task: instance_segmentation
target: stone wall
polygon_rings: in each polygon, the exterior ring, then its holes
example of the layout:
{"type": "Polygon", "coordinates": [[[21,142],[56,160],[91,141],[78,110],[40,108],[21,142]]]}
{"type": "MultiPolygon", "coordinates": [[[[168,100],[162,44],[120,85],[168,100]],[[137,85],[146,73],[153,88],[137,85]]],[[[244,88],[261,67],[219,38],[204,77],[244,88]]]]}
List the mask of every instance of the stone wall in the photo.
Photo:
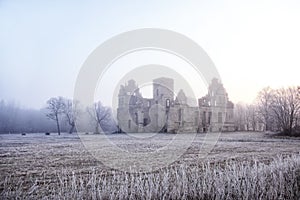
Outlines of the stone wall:
{"type": "Polygon", "coordinates": [[[149,99],[143,98],[134,80],[127,81],[129,82],[121,87],[119,93],[119,106],[117,110],[117,116],[120,129],[125,132],[170,132],[174,133],[201,132],[234,131],[233,111],[234,107],[233,103],[228,100],[228,96],[224,87],[217,79],[213,79],[209,87],[208,94],[200,99],[198,101],[198,107],[192,107],[186,104],[187,98],[181,89],[174,100],[174,83],[173,79],[167,78],[159,78],[154,80],[153,81],[153,98],[149,99]]]}

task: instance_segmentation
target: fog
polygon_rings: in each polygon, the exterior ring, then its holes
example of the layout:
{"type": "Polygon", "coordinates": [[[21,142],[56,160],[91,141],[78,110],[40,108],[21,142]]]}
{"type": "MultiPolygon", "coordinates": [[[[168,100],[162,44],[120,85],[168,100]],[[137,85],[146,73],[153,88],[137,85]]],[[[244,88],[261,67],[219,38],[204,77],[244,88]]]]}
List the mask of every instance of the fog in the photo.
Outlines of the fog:
{"type": "MultiPolygon", "coordinates": [[[[253,1],[249,2],[239,1],[215,1],[211,2],[197,1],[191,1],[182,5],[180,1],[172,1],[136,2],[132,4],[127,4],[122,1],[111,2],[91,1],[85,3],[53,1],[49,2],[29,1],[11,1],[5,0],[0,2],[0,51],[0,82],[1,100],[18,102],[22,107],[39,109],[45,106],[45,102],[51,97],[61,95],[72,99],[77,76],[82,65],[92,51],[99,45],[113,36],[130,30],[142,28],[160,28],[172,30],[187,36],[202,46],[214,62],[222,78],[223,83],[229,94],[230,99],[234,102],[242,101],[247,103],[251,103],[259,90],[266,86],[277,87],[293,85],[299,85],[299,78],[298,78],[300,62],[297,54],[300,50],[300,30],[299,26],[300,16],[299,10],[300,6],[299,1],[253,1]]],[[[103,95],[100,100],[107,106],[112,100],[103,95]]],[[[105,94],[114,85],[112,84],[103,89],[105,94]]],[[[112,80],[116,76],[111,72],[108,78],[112,80]]],[[[133,66],[137,63],[129,63],[133,66]]]]}

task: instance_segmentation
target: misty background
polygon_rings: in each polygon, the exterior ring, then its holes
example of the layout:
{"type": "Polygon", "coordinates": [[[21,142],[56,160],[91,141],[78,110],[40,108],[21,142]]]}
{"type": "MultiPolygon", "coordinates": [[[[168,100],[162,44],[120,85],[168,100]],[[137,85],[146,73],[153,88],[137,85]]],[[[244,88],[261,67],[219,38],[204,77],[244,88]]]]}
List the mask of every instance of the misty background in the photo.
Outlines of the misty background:
{"type": "MultiPolygon", "coordinates": [[[[111,37],[126,31],[141,28],[160,28],[172,30],[185,35],[199,44],[208,54],[215,64],[219,72],[230,99],[235,103],[251,104],[256,101],[257,95],[264,87],[269,86],[275,88],[300,85],[299,79],[300,25],[299,1],[293,0],[282,1],[276,0],[258,1],[190,1],[182,3],[181,1],[153,1],[149,2],[135,1],[126,2],[122,1],[87,1],[83,3],[79,1],[39,1],[1,0],[0,5],[0,97],[1,115],[10,114],[5,120],[1,120],[1,124],[12,128],[2,127],[1,131],[6,130],[14,132],[26,131],[30,132],[49,131],[57,130],[54,120],[47,120],[46,113],[47,101],[53,97],[63,96],[68,99],[72,99],[75,82],[81,66],[91,52],[99,45],[111,37]]],[[[109,105],[111,101],[105,94],[116,83],[112,83],[104,88],[97,96],[95,102],[101,101],[104,106],[109,105]]],[[[68,123],[62,118],[62,131],[68,131],[69,127],[68,123]]],[[[111,71],[108,78],[113,80],[117,72],[111,71]]],[[[199,85],[192,85],[197,89],[199,85]]]]}

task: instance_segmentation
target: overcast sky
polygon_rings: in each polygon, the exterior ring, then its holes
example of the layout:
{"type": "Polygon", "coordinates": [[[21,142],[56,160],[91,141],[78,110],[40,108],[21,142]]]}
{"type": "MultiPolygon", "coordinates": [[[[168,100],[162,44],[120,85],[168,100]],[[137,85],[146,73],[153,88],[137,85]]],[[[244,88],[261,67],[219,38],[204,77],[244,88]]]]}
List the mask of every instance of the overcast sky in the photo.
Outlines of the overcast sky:
{"type": "MultiPolygon", "coordinates": [[[[217,67],[230,98],[234,102],[242,101],[250,104],[255,99],[257,92],[265,86],[278,87],[293,85],[300,85],[300,4],[298,0],[266,1],[262,0],[252,1],[154,1],[107,1],[108,3],[96,1],[25,1],[1,0],[0,8],[0,98],[9,101],[13,100],[23,106],[33,108],[40,108],[44,106],[47,99],[53,96],[63,96],[72,97],[75,83],[78,73],[84,61],[93,50],[103,42],[112,37],[123,32],[141,28],[160,28],[172,30],[185,35],[195,41],[206,51],[217,67]]],[[[113,72],[109,76],[114,77],[113,72]]],[[[108,101],[104,97],[103,102],[108,101]]]]}

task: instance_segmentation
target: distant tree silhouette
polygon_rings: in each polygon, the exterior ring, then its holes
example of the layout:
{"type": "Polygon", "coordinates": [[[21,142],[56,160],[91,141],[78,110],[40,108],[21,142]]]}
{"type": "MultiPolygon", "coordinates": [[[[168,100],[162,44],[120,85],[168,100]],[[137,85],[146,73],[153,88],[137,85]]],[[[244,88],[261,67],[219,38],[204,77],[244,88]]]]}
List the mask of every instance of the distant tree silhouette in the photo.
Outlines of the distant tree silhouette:
{"type": "Polygon", "coordinates": [[[272,120],[273,122],[272,116],[271,106],[273,95],[274,90],[273,90],[269,87],[265,87],[259,92],[256,99],[259,116],[261,120],[264,124],[265,126],[265,130],[268,131],[273,129],[272,126],[272,120]]]}
{"type": "Polygon", "coordinates": [[[62,108],[62,113],[63,113],[65,117],[67,122],[71,127],[69,131],[70,134],[74,132],[75,128],[75,124],[77,119],[79,116],[80,112],[79,105],[79,101],[74,100],[73,102],[71,99],[64,98],[62,108]]]}
{"type": "Polygon", "coordinates": [[[300,96],[298,92],[298,88],[294,87],[290,87],[288,88],[283,88],[275,90],[272,96],[272,100],[271,107],[272,113],[276,121],[278,126],[285,134],[290,135],[292,134],[293,130],[293,129],[297,124],[296,125],[297,116],[299,116],[300,112],[300,96]]]}
{"type": "Polygon", "coordinates": [[[45,108],[49,111],[48,112],[46,115],[49,119],[54,120],[56,122],[58,134],[60,135],[61,133],[59,121],[59,117],[63,112],[64,101],[63,97],[58,97],[56,98],[50,98],[47,102],[48,106],[45,108]]]}
{"type": "Polygon", "coordinates": [[[113,132],[117,130],[116,125],[113,120],[112,117],[112,113],[110,108],[102,105],[103,104],[99,101],[87,108],[87,111],[90,117],[94,123],[95,125],[95,133],[99,133],[99,127],[101,127],[102,131],[106,132],[109,131],[109,132],[113,132]]]}

